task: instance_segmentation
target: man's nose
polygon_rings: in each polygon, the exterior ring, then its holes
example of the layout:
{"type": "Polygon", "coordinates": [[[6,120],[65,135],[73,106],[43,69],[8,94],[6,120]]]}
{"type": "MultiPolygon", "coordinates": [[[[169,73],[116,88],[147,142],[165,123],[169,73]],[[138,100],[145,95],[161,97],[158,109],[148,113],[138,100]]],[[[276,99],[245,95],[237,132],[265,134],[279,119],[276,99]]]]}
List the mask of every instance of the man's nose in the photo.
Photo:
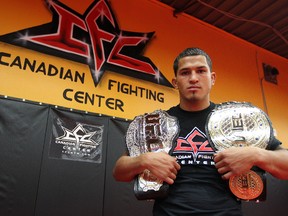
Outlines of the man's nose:
{"type": "Polygon", "coordinates": [[[196,72],[194,71],[192,71],[189,77],[189,81],[194,82],[198,81],[198,77],[196,72]]]}

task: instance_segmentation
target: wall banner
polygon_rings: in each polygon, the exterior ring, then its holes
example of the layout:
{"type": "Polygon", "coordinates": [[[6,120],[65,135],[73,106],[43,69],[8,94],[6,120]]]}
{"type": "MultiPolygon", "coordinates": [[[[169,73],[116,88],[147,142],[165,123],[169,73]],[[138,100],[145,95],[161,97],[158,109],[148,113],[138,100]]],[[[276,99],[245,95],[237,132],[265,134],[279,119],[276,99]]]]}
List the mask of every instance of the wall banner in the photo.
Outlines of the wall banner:
{"type": "MultiPolygon", "coordinates": [[[[164,105],[164,98],[171,98],[171,84],[160,71],[150,58],[146,57],[142,52],[156,32],[135,32],[123,30],[119,25],[112,9],[107,0],[93,0],[82,15],[65,4],[57,0],[46,0],[46,7],[52,15],[52,21],[47,23],[13,32],[9,32],[0,36],[0,72],[2,76],[0,94],[40,102],[81,110],[113,116],[132,118],[137,114],[130,111],[135,109],[135,100],[143,99],[152,102],[152,106],[159,108],[164,105]],[[166,96],[163,92],[164,88],[169,89],[166,96]]],[[[148,111],[143,109],[140,113],[148,111]]]]}
{"type": "Polygon", "coordinates": [[[59,159],[81,161],[97,163],[101,163],[102,157],[103,136],[104,130],[104,124],[97,124],[96,120],[95,123],[87,122],[83,119],[80,123],[75,119],[68,116],[62,111],[51,109],[52,126],[50,143],[49,154],[49,158],[55,158],[59,159]]]}

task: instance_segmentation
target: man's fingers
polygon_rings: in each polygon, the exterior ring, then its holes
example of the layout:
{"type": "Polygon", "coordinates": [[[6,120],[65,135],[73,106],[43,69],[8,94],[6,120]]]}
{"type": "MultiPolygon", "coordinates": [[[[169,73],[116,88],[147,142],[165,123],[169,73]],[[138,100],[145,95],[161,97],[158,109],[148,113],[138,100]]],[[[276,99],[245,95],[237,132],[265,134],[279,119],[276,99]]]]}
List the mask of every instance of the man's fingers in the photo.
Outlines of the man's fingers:
{"type": "Polygon", "coordinates": [[[174,182],[175,181],[171,178],[167,177],[164,181],[169,184],[173,184],[174,182]]]}
{"type": "Polygon", "coordinates": [[[177,171],[180,170],[181,166],[176,162],[175,167],[177,170],[177,171]]]}
{"type": "Polygon", "coordinates": [[[230,171],[232,171],[227,167],[221,167],[217,169],[219,174],[223,175],[224,174],[230,171]]]}
{"type": "Polygon", "coordinates": [[[228,172],[222,175],[221,176],[223,180],[229,180],[232,176],[236,175],[232,173],[234,172],[228,172]]]}
{"type": "Polygon", "coordinates": [[[214,162],[216,163],[222,160],[222,158],[221,153],[217,153],[215,154],[214,155],[214,162]]]}

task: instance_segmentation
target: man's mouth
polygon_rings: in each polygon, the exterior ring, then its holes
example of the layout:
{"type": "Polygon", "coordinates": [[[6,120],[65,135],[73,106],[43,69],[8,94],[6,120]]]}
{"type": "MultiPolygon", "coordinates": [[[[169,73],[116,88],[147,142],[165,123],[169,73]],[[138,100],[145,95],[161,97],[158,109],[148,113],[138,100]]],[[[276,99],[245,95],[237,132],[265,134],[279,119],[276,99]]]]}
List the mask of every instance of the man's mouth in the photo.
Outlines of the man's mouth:
{"type": "Polygon", "coordinates": [[[189,89],[187,90],[197,90],[201,88],[198,86],[191,86],[187,88],[189,89]]]}

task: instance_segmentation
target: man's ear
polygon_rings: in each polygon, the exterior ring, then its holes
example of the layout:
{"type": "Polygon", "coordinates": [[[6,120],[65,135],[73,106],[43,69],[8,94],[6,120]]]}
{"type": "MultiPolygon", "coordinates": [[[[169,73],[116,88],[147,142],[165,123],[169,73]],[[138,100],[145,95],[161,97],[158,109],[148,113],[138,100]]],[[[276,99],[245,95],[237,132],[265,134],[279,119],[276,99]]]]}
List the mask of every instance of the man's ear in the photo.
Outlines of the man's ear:
{"type": "Polygon", "coordinates": [[[177,89],[178,89],[177,81],[176,78],[173,78],[172,80],[172,84],[176,90],[177,89]]]}
{"type": "Polygon", "coordinates": [[[214,85],[216,80],[216,74],[217,73],[213,72],[211,74],[212,85],[214,85]]]}

